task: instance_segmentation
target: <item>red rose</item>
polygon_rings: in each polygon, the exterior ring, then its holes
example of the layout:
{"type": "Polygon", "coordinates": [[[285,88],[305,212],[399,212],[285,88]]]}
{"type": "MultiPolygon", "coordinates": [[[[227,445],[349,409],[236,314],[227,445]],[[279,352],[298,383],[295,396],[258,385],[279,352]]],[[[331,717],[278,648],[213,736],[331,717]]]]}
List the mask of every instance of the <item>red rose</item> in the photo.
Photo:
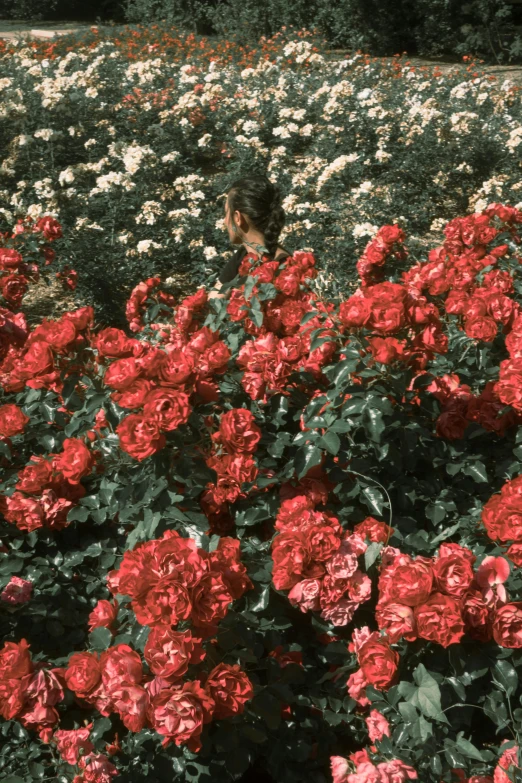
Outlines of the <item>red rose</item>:
{"type": "Polygon", "coordinates": [[[388,603],[385,601],[379,601],[376,608],[376,618],[379,628],[385,631],[391,643],[395,643],[403,637],[408,641],[414,641],[417,637],[416,624],[413,609],[406,605],[395,603],[388,603]]]}
{"type": "Polygon", "coordinates": [[[37,231],[42,232],[46,240],[50,242],[62,237],[62,231],[60,223],[53,217],[49,216],[43,216],[37,220],[34,226],[34,230],[37,231]]]}
{"type": "Polygon", "coordinates": [[[219,441],[230,454],[236,452],[253,453],[256,449],[261,436],[261,430],[255,423],[254,415],[248,410],[242,408],[229,411],[221,416],[219,432],[216,435],[215,439],[219,441]]]}
{"type": "Polygon", "coordinates": [[[78,764],[79,768],[82,772],[81,776],[77,776],[77,783],[110,783],[110,779],[119,774],[117,769],[108,759],[104,754],[91,754],[81,758],[78,764]]]}
{"type": "Polygon", "coordinates": [[[0,407],[0,436],[7,437],[11,437],[23,433],[25,426],[30,420],[16,404],[7,404],[0,407]]]}
{"type": "Polygon", "coordinates": [[[254,586],[247,575],[246,568],[240,561],[240,543],[238,539],[221,536],[219,540],[218,546],[210,555],[210,563],[212,571],[220,571],[234,600],[238,599],[247,591],[253,589],[254,586]]]}
{"type": "Polygon", "coordinates": [[[34,499],[23,496],[20,492],[16,492],[7,499],[7,510],[4,515],[7,521],[14,524],[21,530],[25,530],[30,532],[44,526],[45,512],[41,504],[34,499]]]}
{"type": "Polygon", "coordinates": [[[181,350],[174,350],[165,355],[164,359],[160,365],[158,371],[158,379],[162,385],[167,386],[179,387],[187,383],[192,379],[195,369],[195,363],[193,357],[181,350]]]}
{"type": "Polygon", "coordinates": [[[168,626],[158,626],[151,629],[144,650],[144,656],[152,673],[164,680],[172,682],[186,674],[189,664],[200,662],[205,656],[198,639],[194,639],[190,631],[177,632],[168,626]]]}
{"type": "Polygon", "coordinates": [[[375,337],[369,340],[369,345],[372,355],[376,362],[385,364],[389,364],[402,358],[404,354],[405,341],[400,341],[393,337],[389,337],[383,338],[375,337]]]}
{"type": "Polygon", "coordinates": [[[89,694],[99,684],[101,677],[101,669],[97,654],[88,652],[79,652],[72,655],[69,661],[65,674],[65,678],[68,688],[82,698],[89,694]]]}
{"type": "Polygon", "coordinates": [[[0,594],[0,600],[13,605],[23,604],[30,600],[32,591],[33,583],[16,576],[12,576],[10,580],[0,594]]]}
{"type": "Polygon", "coordinates": [[[107,369],[104,378],[105,385],[118,391],[122,391],[127,389],[134,383],[141,373],[141,369],[138,365],[135,358],[129,357],[115,360],[107,369]]]}
{"type": "Polygon", "coordinates": [[[384,570],[379,581],[379,587],[382,594],[384,590],[386,597],[390,602],[405,604],[409,606],[415,606],[426,601],[432,590],[433,582],[433,570],[432,563],[421,558],[411,560],[403,564],[392,565],[384,570]]]}
{"type": "Polygon", "coordinates": [[[33,455],[29,464],[18,473],[18,481],[14,489],[31,494],[40,494],[43,489],[51,482],[52,474],[52,463],[41,457],[33,455]]]}
{"type": "Polygon", "coordinates": [[[13,248],[2,247],[0,250],[0,269],[15,269],[22,263],[23,259],[22,255],[17,251],[13,248]]]}
{"type": "Polygon", "coordinates": [[[522,602],[508,603],[495,611],[492,628],[494,640],[502,647],[513,649],[522,648],[522,602]]]}
{"type": "Polygon", "coordinates": [[[131,385],[123,391],[119,392],[115,391],[111,394],[111,398],[122,408],[135,409],[142,407],[154,387],[151,381],[144,378],[137,378],[131,385]]]}
{"type": "Polygon", "coordinates": [[[164,447],[166,442],[165,437],[160,431],[158,422],[143,415],[135,414],[131,414],[122,420],[116,428],[116,432],[120,439],[120,447],[136,459],[141,461],[155,453],[164,447]]]}
{"type": "Polygon", "coordinates": [[[339,549],[341,545],[341,531],[340,527],[336,527],[325,524],[323,521],[320,525],[316,525],[306,530],[305,535],[307,546],[314,560],[320,562],[329,560],[339,549]]]}
{"type": "Polygon", "coordinates": [[[460,641],[465,631],[464,625],[458,601],[451,597],[435,591],[425,602],[415,607],[414,612],[419,637],[440,644],[445,647],[460,641]]]}
{"type": "Polygon", "coordinates": [[[436,432],[438,436],[449,440],[462,439],[469,423],[468,419],[457,409],[445,411],[439,415],[436,421],[436,432]]]}
{"type": "Polygon", "coordinates": [[[465,625],[466,631],[472,638],[482,642],[490,641],[492,635],[491,621],[492,619],[492,609],[487,605],[481,590],[475,588],[471,588],[461,597],[460,604],[460,609],[465,625]]]}
{"type": "Polygon", "coordinates": [[[440,556],[435,560],[433,569],[436,582],[439,590],[448,595],[458,598],[468,589],[474,577],[473,569],[469,560],[464,558],[459,554],[442,557],[440,556]]]}
{"type": "Polygon", "coordinates": [[[341,304],[339,310],[339,318],[344,325],[350,327],[359,327],[366,326],[370,319],[372,313],[371,308],[372,304],[370,299],[356,293],[346,301],[341,304]]]}
{"type": "Polygon", "coordinates": [[[253,698],[254,693],[252,684],[246,673],[242,671],[239,665],[229,665],[221,663],[210,672],[205,684],[205,689],[215,703],[214,717],[220,719],[243,713],[246,703],[253,698]]]}
{"type": "Polygon", "coordinates": [[[178,390],[163,388],[157,388],[148,395],[145,403],[143,412],[144,416],[157,422],[161,430],[172,431],[188,421],[192,408],[191,408],[188,395],[178,390]]]}
{"type": "Polygon", "coordinates": [[[304,534],[284,533],[276,537],[272,546],[273,568],[272,579],[274,586],[277,590],[285,590],[290,589],[301,580],[310,561],[310,554],[304,538],[304,534]]]}
{"type": "Polygon", "coordinates": [[[55,457],[53,464],[55,470],[60,471],[69,482],[73,484],[78,484],[83,476],[89,474],[94,463],[94,456],[87,447],[80,439],[74,438],[64,440],[62,453],[55,457]]]}
{"type": "Polygon", "coordinates": [[[30,646],[24,638],[18,643],[10,642],[6,642],[0,653],[0,680],[20,679],[33,671],[33,666],[29,650],[30,646]]]}
{"type": "Polygon", "coordinates": [[[386,225],[381,227],[377,233],[376,237],[380,238],[382,241],[388,245],[390,245],[396,242],[400,242],[404,241],[405,237],[404,231],[396,224],[391,225],[386,225]]]}
{"type": "Polygon", "coordinates": [[[209,723],[212,717],[215,705],[213,700],[201,686],[199,681],[186,682],[182,687],[162,690],[153,698],[151,706],[151,716],[154,729],[165,738],[162,745],[168,745],[170,741],[174,741],[178,746],[184,744],[192,751],[198,751],[201,746],[200,737],[204,724],[209,723]]]}
{"type": "Polygon", "coordinates": [[[0,289],[3,296],[7,302],[18,307],[21,304],[23,297],[27,290],[27,279],[23,275],[15,274],[10,274],[0,279],[0,289]]]}
{"type": "Polygon", "coordinates": [[[192,604],[187,589],[181,582],[174,571],[174,574],[163,577],[149,590],[145,598],[138,598],[133,603],[133,607],[137,620],[140,624],[153,626],[159,624],[174,625],[190,616],[192,609],[192,604]]]}
{"type": "Polygon", "coordinates": [[[100,599],[89,615],[88,622],[89,632],[99,627],[103,627],[110,628],[115,621],[119,610],[119,605],[117,600],[111,601],[100,599]]]}
{"type": "Polygon", "coordinates": [[[36,328],[31,335],[31,340],[38,339],[50,345],[57,353],[65,353],[70,346],[77,338],[77,330],[72,320],[64,316],[59,321],[49,322],[45,322],[36,328]]]}
{"type": "Polygon", "coordinates": [[[6,720],[11,720],[20,714],[26,701],[27,685],[33,675],[29,674],[21,679],[14,679],[0,680],[0,715],[6,720]]]}
{"type": "Polygon", "coordinates": [[[134,341],[126,336],[124,332],[120,329],[110,327],[100,331],[93,341],[93,345],[97,349],[100,356],[105,356],[113,358],[125,358],[132,355],[134,346],[134,341]]]}
{"type": "Polygon", "coordinates": [[[47,343],[40,341],[35,341],[29,348],[25,354],[20,364],[16,369],[16,376],[22,380],[27,380],[36,376],[40,376],[51,372],[54,366],[54,362],[52,350],[47,343]]]}
{"type": "Polygon", "coordinates": [[[147,715],[150,705],[150,699],[149,694],[145,688],[141,686],[125,683],[118,685],[114,682],[114,688],[111,692],[111,699],[115,709],[118,712],[123,723],[130,731],[137,732],[141,731],[145,726],[147,719],[147,715]]]}
{"type": "Polygon", "coordinates": [[[367,517],[366,519],[354,526],[354,532],[364,538],[366,538],[372,542],[386,543],[395,530],[389,527],[386,523],[377,520],[372,517],[367,517]]]}
{"type": "Polygon", "coordinates": [[[140,655],[129,646],[125,644],[119,644],[114,647],[112,647],[102,653],[100,659],[99,663],[102,675],[102,682],[105,689],[109,692],[123,684],[137,684],[141,683],[143,677],[142,664],[140,655]]]}
{"type": "Polygon", "coordinates": [[[59,730],[54,733],[53,738],[62,759],[71,765],[77,764],[81,755],[88,755],[94,750],[94,746],[89,739],[92,724],[85,728],[76,730],[59,730]]]}
{"type": "Polygon", "coordinates": [[[497,323],[491,318],[487,316],[479,316],[470,319],[466,319],[464,326],[465,332],[468,337],[482,340],[488,342],[492,342],[496,336],[498,329],[497,323]]]}
{"type": "Polygon", "coordinates": [[[302,612],[315,611],[320,610],[320,599],[322,583],[320,579],[306,579],[299,582],[293,586],[288,595],[288,599],[291,604],[298,607],[302,612]]]}
{"type": "Polygon", "coordinates": [[[193,606],[192,619],[194,624],[200,626],[212,625],[226,616],[229,606],[233,599],[229,589],[225,582],[221,573],[210,572],[204,576],[193,590],[192,598],[193,600],[193,606]]]}
{"type": "Polygon", "coordinates": [[[494,783],[511,783],[518,776],[516,771],[520,769],[518,755],[519,757],[519,749],[518,745],[514,745],[503,752],[494,771],[494,783]]]}
{"type": "Polygon", "coordinates": [[[398,653],[392,650],[388,642],[385,638],[377,639],[370,638],[360,646],[357,654],[362,673],[367,682],[379,690],[387,690],[393,683],[397,674],[399,659],[398,653]]]}

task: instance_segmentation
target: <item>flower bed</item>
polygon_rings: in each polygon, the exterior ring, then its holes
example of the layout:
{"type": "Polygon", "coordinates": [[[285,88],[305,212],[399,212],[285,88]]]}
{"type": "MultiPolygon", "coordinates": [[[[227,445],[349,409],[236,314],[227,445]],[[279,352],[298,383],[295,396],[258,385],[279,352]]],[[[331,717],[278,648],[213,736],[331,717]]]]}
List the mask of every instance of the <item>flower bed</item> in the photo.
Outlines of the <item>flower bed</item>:
{"type": "Polygon", "coordinates": [[[444,241],[419,261],[412,259],[407,234],[398,224],[383,225],[357,260],[358,289],[342,299],[324,297],[314,254],[300,250],[280,264],[246,255],[239,273],[247,279],[224,300],[208,299],[205,288],[177,303],[156,276],[137,284],[127,303],[128,330],[97,324],[89,304],[29,329],[23,314],[23,290],[58,256],[65,229],[52,217],[24,220],[4,235],[0,258],[5,305],[0,311],[0,380],[5,396],[0,408],[1,512],[0,608],[7,634],[0,655],[1,768],[3,780],[124,781],[255,781],[253,769],[277,781],[504,783],[516,780],[522,718],[519,678],[522,645],[521,514],[521,210],[494,201],[482,212],[452,219],[444,228],[444,241]]]}
{"type": "Polygon", "coordinates": [[[251,167],[266,169],[281,184],[287,218],[281,239],[291,250],[307,248],[320,260],[321,277],[330,297],[357,285],[353,263],[380,226],[398,222],[408,232],[410,252],[420,259],[439,238],[442,226],[456,215],[482,210],[491,200],[521,205],[519,154],[521,138],[520,89],[504,78],[484,74],[478,61],[467,61],[447,75],[436,68],[415,68],[399,56],[389,62],[359,54],[332,63],[326,55],[324,42],[303,31],[298,35],[283,32],[253,48],[183,35],[158,27],[124,30],[115,37],[105,33],[89,33],[82,38],[24,44],[0,41],[2,106],[0,185],[0,230],[6,231],[19,217],[53,215],[65,229],[59,263],[78,270],[77,305],[94,305],[97,318],[110,325],[125,326],[124,307],[132,288],[148,276],[174,280],[185,274],[195,290],[231,251],[223,242],[223,193],[238,174],[251,167]],[[108,268],[112,285],[105,285],[108,268]]]}

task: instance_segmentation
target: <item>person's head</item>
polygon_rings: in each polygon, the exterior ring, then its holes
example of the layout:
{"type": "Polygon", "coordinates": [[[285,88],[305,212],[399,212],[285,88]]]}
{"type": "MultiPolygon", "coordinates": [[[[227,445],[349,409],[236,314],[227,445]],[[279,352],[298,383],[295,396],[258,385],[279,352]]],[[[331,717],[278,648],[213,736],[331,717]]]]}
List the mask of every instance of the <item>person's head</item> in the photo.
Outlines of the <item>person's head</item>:
{"type": "Polygon", "coordinates": [[[281,193],[279,187],[275,185],[264,175],[248,175],[234,181],[228,190],[224,208],[225,212],[225,224],[227,228],[230,240],[234,244],[254,242],[265,246],[269,252],[271,259],[276,255],[280,235],[285,223],[285,213],[281,203],[281,193]]]}

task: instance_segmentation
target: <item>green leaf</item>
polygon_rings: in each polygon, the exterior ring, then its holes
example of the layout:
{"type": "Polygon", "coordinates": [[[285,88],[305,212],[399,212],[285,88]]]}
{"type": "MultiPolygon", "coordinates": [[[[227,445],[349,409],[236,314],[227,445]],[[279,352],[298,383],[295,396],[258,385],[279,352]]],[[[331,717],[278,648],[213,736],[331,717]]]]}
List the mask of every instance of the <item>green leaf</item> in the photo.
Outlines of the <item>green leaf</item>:
{"type": "Polygon", "coordinates": [[[365,412],[365,416],[367,420],[366,428],[369,433],[372,440],[378,443],[381,441],[381,435],[385,428],[383,417],[381,411],[374,408],[367,408],[365,412]]]}
{"type": "Polygon", "coordinates": [[[482,762],[483,760],[482,756],[479,750],[470,742],[462,737],[458,737],[456,744],[456,748],[460,751],[466,756],[476,760],[482,762]]]}
{"type": "MultiPolygon", "coordinates": [[[[417,687],[411,683],[406,681],[399,682],[398,690],[406,699],[409,705],[416,708],[425,716],[440,721],[438,722],[449,723],[441,709],[441,702],[440,689],[438,684],[434,677],[427,671],[423,664],[419,664],[413,674],[417,687]]],[[[399,709],[402,715],[406,707],[399,703],[399,709]]]]}
{"type": "Polygon", "coordinates": [[[378,557],[383,547],[383,544],[379,542],[372,542],[365,551],[364,555],[365,567],[367,571],[371,567],[378,557]]]}
{"type": "Polygon", "coordinates": [[[322,460],[322,451],[315,445],[308,443],[298,449],[294,460],[295,470],[299,479],[305,476],[311,468],[320,464],[322,460]]]}
{"type": "Polygon", "coordinates": [[[330,453],[335,456],[339,452],[340,446],[340,440],[337,434],[332,431],[328,431],[323,435],[319,441],[319,446],[326,449],[330,453]]]}
{"type": "Polygon", "coordinates": [[[377,488],[373,487],[365,487],[362,491],[368,506],[375,514],[382,516],[383,507],[384,503],[384,498],[381,492],[377,488]]]}
{"type": "Polygon", "coordinates": [[[97,627],[89,635],[89,643],[92,648],[97,651],[102,651],[107,649],[111,643],[112,637],[111,631],[107,628],[103,627],[97,627]]]}
{"type": "Polygon", "coordinates": [[[80,506],[75,506],[68,512],[67,517],[67,521],[74,521],[85,522],[89,517],[89,511],[87,508],[80,506]]]}
{"type": "Polygon", "coordinates": [[[466,475],[471,477],[477,482],[484,483],[488,482],[488,478],[485,466],[481,461],[476,461],[474,464],[465,466],[462,471],[466,475]]]}
{"type": "Polygon", "coordinates": [[[501,686],[508,696],[512,695],[516,691],[518,684],[518,676],[516,671],[512,664],[507,660],[498,660],[492,670],[492,676],[495,682],[501,686]]]}
{"type": "Polygon", "coordinates": [[[446,515],[446,509],[444,504],[440,502],[435,502],[435,503],[427,505],[425,511],[426,517],[436,525],[440,523],[444,519],[446,515]]]}

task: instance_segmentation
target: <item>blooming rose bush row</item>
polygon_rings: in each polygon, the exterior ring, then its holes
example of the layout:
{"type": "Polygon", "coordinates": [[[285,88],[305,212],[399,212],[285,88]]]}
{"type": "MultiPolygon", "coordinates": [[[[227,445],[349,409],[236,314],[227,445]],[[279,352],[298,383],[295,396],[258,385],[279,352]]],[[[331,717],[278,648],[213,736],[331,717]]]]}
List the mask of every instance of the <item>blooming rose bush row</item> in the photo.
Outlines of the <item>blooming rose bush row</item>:
{"type": "Polygon", "coordinates": [[[134,25],[126,29],[95,28],[81,36],[50,41],[1,40],[0,53],[3,75],[0,111],[10,119],[5,129],[0,232],[5,232],[20,215],[50,216],[62,224],[62,280],[77,271],[76,301],[92,305],[106,324],[125,328],[125,303],[133,286],[159,276],[170,280],[166,293],[185,291],[187,277],[194,286],[216,273],[231,250],[223,244],[223,195],[230,183],[245,170],[265,170],[282,185],[286,221],[280,241],[290,249],[312,248],[321,260],[320,279],[333,292],[356,283],[356,263],[361,255],[382,262],[382,234],[370,250],[364,247],[381,229],[399,223],[407,234],[410,254],[424,257],[449,217],[482,211],[491,199],[521,206],[519,152],[521,141],[520,86],[505,72],[485,72],[482,61],[466,56],[451,69],[411,63],[405,54],[384,59],[359,52],[332,57],[328,42],[316,31],[285,28],[254,46],[197,36],[163,25],[134,25]],[[111,287],[101,284],[110,268],[111,287]]]}
{"type": "Polygon", "coordinates": [[[507,356],[515,356],[520,305],[519,210],[495,202],[481,213],[453,220],[445,227],[445,241],[423,260],[413,260],[399,225],[384,225],[358,261],[360,286],[351,296],[325,301],[318,286],[315,255],[300,250],[280,264],[248,254],[225,299],[209,299],[204,288],[176,304],[159,278],[148,278],[133,291],[127,309],[129,330],[95,322],[90,304],[12,335],[3,343],[0,378],[5,397],[0,409],[2,546],[0,606],[9,628],[2,657],[26,662],[14,676],[7,666],[0,692],[7,752],[0,759],[6,774],[27,776],[33,763],[41,773],[104,783],[117,774],[123,779],[240,780],[264,771],[274,780],[355,783],[425,780],[434,783],[488,780],[505,783],[518,761],[522,583],[519,570],[520,420],[514,380],[508,395],[503,367],[507,356]]]}

